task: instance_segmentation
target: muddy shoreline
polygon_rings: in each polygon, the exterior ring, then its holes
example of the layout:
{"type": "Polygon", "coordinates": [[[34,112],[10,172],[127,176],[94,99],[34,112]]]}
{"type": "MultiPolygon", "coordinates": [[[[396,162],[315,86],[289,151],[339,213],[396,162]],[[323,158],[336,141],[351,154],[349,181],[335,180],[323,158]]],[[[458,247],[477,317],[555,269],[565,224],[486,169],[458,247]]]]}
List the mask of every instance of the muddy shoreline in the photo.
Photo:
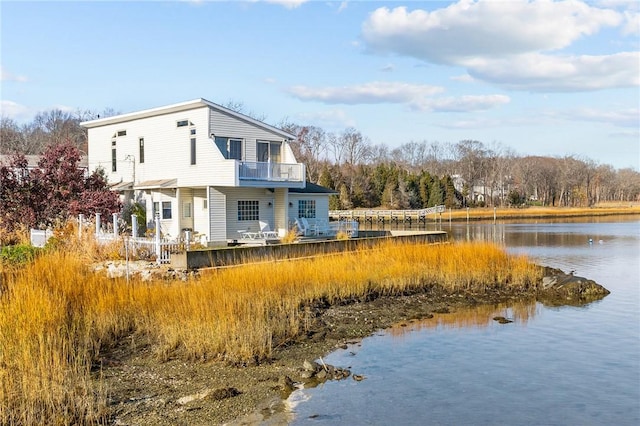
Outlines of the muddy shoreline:
{"type": "Polygon", "coordinates": [[[436,313],[446,313],[483,304],[493,304],[525,300],[535,301],[536,295],[530,292],[506,292],[496,289],[481,293],[461,293],[451,294],[436,288],[429,288],[416,293],[392,296],[371,295],[361,300],[348,300],[339,305],[329,306],[319,303],[306,309],[312,309],[315,317],[306,334],[282,347],[275,348],[271,360],[254,365],[231,365],[221,362],[186,361],[177,359],[161,362],[154,358],[150,345],[136,341],[135,335],[125,340],[102,358],[96,372],[96,379],[100,379],[108,391],[108,403],[105,414],[108,424],[125,425],[200,425],[223,424],[255,424],[269,417],[271,424],[285,423],[283,418],[279,423],[277,417],[282,410],[282,401],[291,393],[291,382],[305,382],[304,362],[315,360],[338,348],[356,345],[364,337],[398,323],[415,321],[429,317],[436,313]]]}

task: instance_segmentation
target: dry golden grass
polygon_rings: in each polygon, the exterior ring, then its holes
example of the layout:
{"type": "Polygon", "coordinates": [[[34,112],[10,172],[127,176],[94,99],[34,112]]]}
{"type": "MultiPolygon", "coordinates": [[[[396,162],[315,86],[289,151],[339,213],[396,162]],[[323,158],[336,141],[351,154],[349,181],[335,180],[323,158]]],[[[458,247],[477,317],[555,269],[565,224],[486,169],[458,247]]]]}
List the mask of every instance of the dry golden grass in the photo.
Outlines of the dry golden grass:
{"type": "MultiPolygon", "coordinates": [[[[531,207],[519,209],[517,208],[496,208],[495,213],[497,219],[536,218],[570,217],[591,216],[597,216],[627,214],[640,214],[640,203],[634,205],[628,204],[624,205],[616,204],[603,204],[596,207],[589,208],[569,207],[531,207]]],[[[470,219],[475,220],[492,220],[494,216],[494,208],[471,208],[468,213],[470,219]]],[[[442,214],[443,219],[451,217],[453,220],[467,219],[467,209],[459,209],[446,212],[442,214]]]]}
{"type": "Polygon", "coordinates": [[[453,292],[503,286],[530,288],[539,282],[541,269],[522,257],[509,256],[497,246],[484,243],[430,245],[389,243],[375,249],[295,261],[253,264],[213,271],[187,282],[147,282],[110,279],[92,272],[87,266],[87,257],[74,252],[70,247],[46,253],[22,269],[0,270],[4,284],[0,299],[0,424],[53,424],[101,422],[107,393],[92,376],[90,368],[105,350],[126,338],[134,342],[141,339],[152,344],[160,360],[175,357],[197,360],[218,359],[239,363],[268,358],[275,347],[295,337],[304,330],[306,322],[304,305],[322,298],[330,302],[376,293],[390,295],[438,284],[453,292]]]}

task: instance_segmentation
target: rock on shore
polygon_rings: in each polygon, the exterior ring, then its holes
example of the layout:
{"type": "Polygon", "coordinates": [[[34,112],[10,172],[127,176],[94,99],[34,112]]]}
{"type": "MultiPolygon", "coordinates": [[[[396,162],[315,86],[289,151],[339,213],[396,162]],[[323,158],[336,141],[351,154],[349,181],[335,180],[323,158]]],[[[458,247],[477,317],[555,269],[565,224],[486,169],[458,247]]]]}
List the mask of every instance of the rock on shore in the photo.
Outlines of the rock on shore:
{"type": "Polygon", "coordinates": [[[580,306],[600,299],[611,293],[606,288],[592,280],[582,277],[573,275],[573,273],[567,274],[560,270],[546,267],[542,283],[542,288],[538,296],[539,300],[546,305],[555,306],[565,305],[580,306]]]}

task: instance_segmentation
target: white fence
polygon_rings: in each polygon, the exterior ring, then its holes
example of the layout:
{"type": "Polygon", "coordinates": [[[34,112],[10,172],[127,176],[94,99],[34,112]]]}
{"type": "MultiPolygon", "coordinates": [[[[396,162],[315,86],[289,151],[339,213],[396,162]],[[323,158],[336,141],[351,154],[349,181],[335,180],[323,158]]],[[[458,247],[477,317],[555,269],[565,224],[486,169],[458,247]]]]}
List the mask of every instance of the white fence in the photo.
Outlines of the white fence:
{"type": "MultiPolygon", "coordinates": [[[[189,241],[181,242],[169,240],[161,238],[159,230],[159,224],[156,220],[156,234],[154,238],[131,237],[124,235],[119,235],[118,228],[118,219],[117,214],[113,214],[113,224],[111,232],[103,232],[100,214],[96,214],[95,230],[94,237],[99,244],[108,244],[120,241],[125,251],[125,256],[144,257],[155,257],[158,264],[169,264],[171,260],[171,254],[183,252],[189,249],[189,241]]],[[[30,240],[32,245],[38,247],[44,247],[51,236],[53,236],[53,231],[49,230],[30,229],[30,240]]],[[[85,220],[84,215],[80,215],[78,219],[78,228],[79,238],[83,233],[83,229],[89,228],[89,223],[85,220]]],[[[137,235],[137,218],[132,214],[132,235],[137,235]]]]}
{"type": "Polygon", "coordinates": [[[48,230],[30,229],[30,241],[32,246],[39,247],[44,247],[46,243],[53,234],[54,231],[48,230]]]}

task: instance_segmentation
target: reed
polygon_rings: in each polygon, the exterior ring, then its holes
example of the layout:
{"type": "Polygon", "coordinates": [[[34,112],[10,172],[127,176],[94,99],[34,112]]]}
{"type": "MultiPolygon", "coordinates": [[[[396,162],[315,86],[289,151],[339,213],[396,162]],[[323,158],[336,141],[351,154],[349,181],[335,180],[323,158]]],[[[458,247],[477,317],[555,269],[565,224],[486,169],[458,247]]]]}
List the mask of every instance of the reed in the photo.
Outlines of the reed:
{"type": "Polygon", "coordinates": [[[276,347],[289,341],[305,331],[309,313],[304,307],[319,299],[332,303],[373,294],[394,295],[438,285],[449,291],[484,291],[491,288],[533,289],[539,281],[543,271],[525,258],[508,255],[499,247],[485,243],[467,243],[434,245],[389,243],[375,249],[294,261],[251,264],[208,272],[187,282],[147,282],[107,278],[91,271],[86,262],[87,254],[79,255],[69,248],[49,251],[21,269],[0,269],[4,284],[0,299],[0,424],[87,424],[104,422],[106,391],[92,370],[105,351],[127,338],[134,342],[142,340],[151,344],[159,360],[177,357],[187,360],[224,360],[235,363],[253,362],[269,358],[276,347]]]}
{"type": "MultiPolygon", "coordinates": [[[[538,207],[516,208],[495,208],[495,215],[497,219],[543,218],[566,217],[604,216],[611,215],[640,214],[640,204],[636,203],[635,205],[629,203],[625,205],[604,204],[593,207],[538,207]]],[[[465,209],[450,210],[442,214],[443,219],[450,217],[454,220],[466,220],[468,214],[470,219],[475,220],[492,220],[494,216],[494,208],[472,208],[468,211],[465,209]]]]}

